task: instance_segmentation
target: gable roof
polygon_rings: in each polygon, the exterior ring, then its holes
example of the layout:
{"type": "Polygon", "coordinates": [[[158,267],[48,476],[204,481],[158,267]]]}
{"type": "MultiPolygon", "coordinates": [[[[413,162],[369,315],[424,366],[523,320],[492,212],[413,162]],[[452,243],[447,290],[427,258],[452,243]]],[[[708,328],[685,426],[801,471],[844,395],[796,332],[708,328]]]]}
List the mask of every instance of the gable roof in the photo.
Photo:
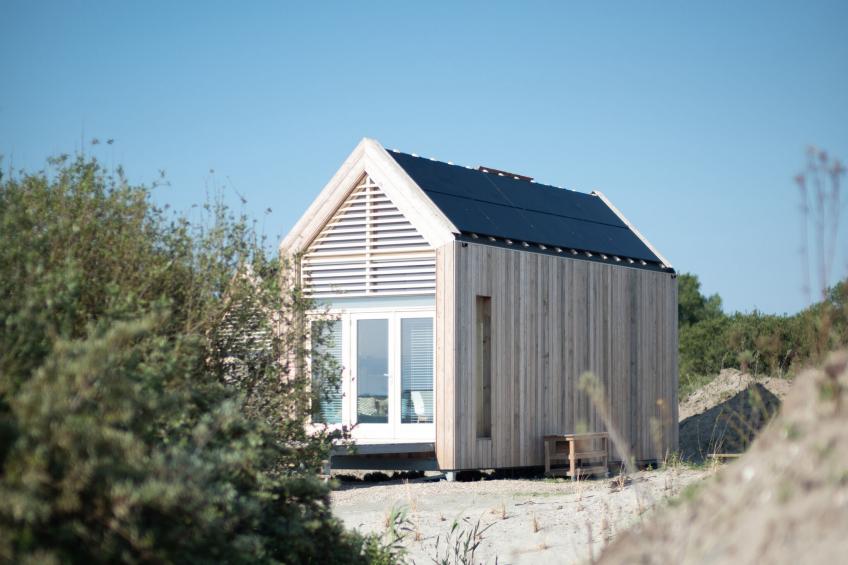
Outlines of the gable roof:
{"type": "Polygon", "coordinates": [[[587,194],[533,182],[526,177],[512,176],[450,164],[395,151],[387,151],[377,141],[365,138],[357,146],[323,190],[281,243],[283,253],[299,253],[307,248],[364,174],[370,176],[386,193],[433,248],[455,239],[542,253],[559,254],[592,261],[610,262],[633,267],[674,272],[670,264],[600,191],[587,194]]]}
{"type": "Polygon", "coordinates": [[[640,260],[657,265],[671,266],[600,193],[588,194],[532,182],[527,178],[463,167],[394,151],[390,155],[398,163],[464,236],[474,236],[483,243],[502,240],[552,247],[593,253],[640,260]]]}
{"type": "Polygon", "coordinates": [[[435,248],[452,241],[459,231],[445,216],[378,142],[364,137],[360,142],[281,242],[280,251],[287,255],[303,252],[317,236],[365,174],[370,177],[385,193],[404,216],[408,218],[428,243],[435,248]]]}

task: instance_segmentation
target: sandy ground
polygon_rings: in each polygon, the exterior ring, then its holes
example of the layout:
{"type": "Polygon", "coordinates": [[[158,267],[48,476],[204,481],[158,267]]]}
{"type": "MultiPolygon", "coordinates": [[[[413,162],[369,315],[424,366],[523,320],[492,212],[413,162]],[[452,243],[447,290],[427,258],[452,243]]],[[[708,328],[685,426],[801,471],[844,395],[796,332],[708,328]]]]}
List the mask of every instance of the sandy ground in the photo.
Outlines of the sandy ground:
{"type": "Polygon", "coordinates": [[[651,515],[649,509],[671,496],[676,496],[685,486],[703,479],[710,471],[685,467],[638,472],[629,484],[622,487],[616,479],[579,481],[534,479],[464,482],[426,482],[346,483],[331,495],[334,512],[350,527],[365,533],[385,531],[387,517],[393,507],[404,508],[408,514],[408,530],[404,545],[409,549],[409,557],[417,564],[431,563],[434,557],[444,555],[447,548],[444,538],[450,532],[453,521],[459,521],[461,531],[470,531],[479,520],[481,529],[486,528],[475,557],[475,562],[508,564],[551,563],[560,564],[586,562],[591,555],[597,556],[606,544],[620,532],[651,515]]]}
{"type": "MultiPolygon", "coordinates": [[[[667,514],[667,499],[677,497],[683,489],[713,474],[716,470],[682,466],[639,472],[624,487],[615,479],[581,481],[532,479],[455,482],[394,481],[379,483],[344,483],[332,495],[333,512],[349,526],[364,533],[385,532],[388,516],[394,507],[407,512],[406,536],[402,544],[408,549],[410,560],[420,565],[453,553],[448,547],[479,523],[482,533],[473,563],[525,564],[552,564],[585,563],[597,557],[620,534],[633,527],[638,531],[649,528],[657,515],[667,514]],[[455,521],[460,523],[449,544],[445,542],[455,521]]],[[[713,381],[684,400],[680,406],[680,420],[700,414],[726,401],[755,382],[761,384],[782,401],[790,389],[791,381],[766,377],[757,378],[733,369],[726,369],[713,381]]]]}

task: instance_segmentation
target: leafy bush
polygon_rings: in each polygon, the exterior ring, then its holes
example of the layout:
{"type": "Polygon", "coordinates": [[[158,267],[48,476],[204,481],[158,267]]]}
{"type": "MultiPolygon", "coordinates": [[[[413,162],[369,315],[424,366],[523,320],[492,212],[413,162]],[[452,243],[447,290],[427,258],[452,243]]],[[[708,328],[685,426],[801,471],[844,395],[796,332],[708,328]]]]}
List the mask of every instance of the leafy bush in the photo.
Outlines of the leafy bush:
{"type": "Polygon", "coordinates": [[[723,316],[721,297],[717,293],[707,297],[700,292],[701,284],[697,276],[689,273],[684,273],[677,276],[678,286],[678,317],[680,326],[689,326],[705,320],[719,318],[723,316]]]}
{"type": "Polygon", "coordinates": [[[691,390],[694,383],[703,383],[705,375],[716,375],[722,368],[733,367],[754,373],[780,376],[793,374],[797,366],[818,363],[826,352],[848,342],[848,282],[844,281],[830,289],[825,300],[793,316],[764,314],[760,312],[725,314],[721,311],[721,299],[717,294],[707,298],[700,293],[700,283],[695,275],[683,274],[678,277],[679,311],[679,354],[681,390],[691,390]]]}
{"type": "Polygon", "coordinates": [[[205,221],[195,224],[152,205],[148,187],[130,185],[119,170],[109,174],[93,159],[64,157],[51,161],[49,172],[23,173],[0,181],[0,434],[0,562],[150,562],[355,563],[392,559],[391,548],[344,530],[329,510],[327,488],[314,473],[329,449],[329,434],[308,435],[302,424],[313,400],[306,373],[294,371],[310,336],[302,315],[312,305],[296,291],[282,292],[284,271],[278,261],[268,259],[250,223],[215,204],[205,207],[205,221]],[[234,359],[243,369],[233,373],[234,359]]]}

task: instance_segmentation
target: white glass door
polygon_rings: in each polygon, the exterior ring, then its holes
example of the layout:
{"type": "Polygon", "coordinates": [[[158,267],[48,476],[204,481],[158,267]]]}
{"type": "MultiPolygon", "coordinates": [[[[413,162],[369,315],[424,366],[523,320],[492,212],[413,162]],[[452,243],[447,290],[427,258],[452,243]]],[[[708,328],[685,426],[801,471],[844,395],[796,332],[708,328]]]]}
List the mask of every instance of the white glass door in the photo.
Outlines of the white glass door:
{"type": "Polygon", "coordinates": [[[435,432],[434,417],[434,352],[433,315],[429,313],[395,312],[353,314],[350,319],[350,334],[351,400],[350,405],[351,423],[355,424],[353,438],[393,441],[432,441],[435,432]]]}
{"type": "Polygon", "coordinates": [[[361,424],[389,424],[390,381],[389,362],[389,320],[384,318],[357,320],[356,364],[357,392],[356,407],[357,421],[361,424]]]}
{"type": "Polygon", "coordinates": [[[353,405],[351,411],[357,425],[354,435],[365,438],[391,438],[393,434],[393,424],[395,411],[393,374],[391,354],[393,347],[391,331],[392,321],[391,316],[381,315],[358,315],[351,319],[353,337],[352,344],[352,379],[353,405]]]}

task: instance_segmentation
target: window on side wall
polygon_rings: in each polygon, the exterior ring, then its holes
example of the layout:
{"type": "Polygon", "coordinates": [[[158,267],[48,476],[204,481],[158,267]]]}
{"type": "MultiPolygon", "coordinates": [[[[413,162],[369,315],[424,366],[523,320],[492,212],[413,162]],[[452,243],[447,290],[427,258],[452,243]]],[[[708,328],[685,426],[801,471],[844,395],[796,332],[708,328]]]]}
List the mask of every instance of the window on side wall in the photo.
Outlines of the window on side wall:
{"type": "Polygon", "coordinates": [[[474,369],[476,409],[476,438],[491,438],[492,408],[491,396],[492,392],[491,306],[491,297],[477,295],[475,302],[475,321],[474,332],[475,354],[474,369]]]}

